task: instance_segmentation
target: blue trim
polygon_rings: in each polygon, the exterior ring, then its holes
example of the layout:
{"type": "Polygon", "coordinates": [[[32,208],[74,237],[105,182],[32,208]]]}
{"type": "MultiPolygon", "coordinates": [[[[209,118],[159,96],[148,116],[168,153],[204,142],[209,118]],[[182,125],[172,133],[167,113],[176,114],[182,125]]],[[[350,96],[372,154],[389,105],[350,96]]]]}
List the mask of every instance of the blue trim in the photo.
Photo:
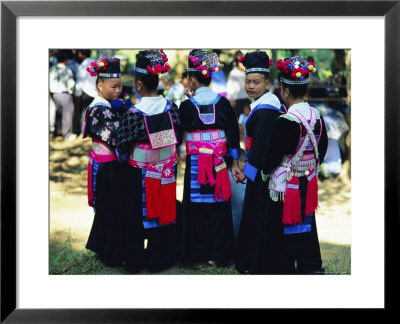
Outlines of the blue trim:
{"type": "Polygon", "coordinates": [[[240,149],[238,148],[229,148],[228,147],[226,156],[231,157],[234,159],[239,159],[240,157],[240,149]]]}
{"type": "Polygon", "coordinates": [[[252,109],[251,112],[248,117],[246,121],[245,126],[247,129],[247,125],[250,119],[254,112],[260,109],[267,109],[274,110],[280,113],[282,113],[283,112],[279,108],[272,105],[266,104],[259,104],[259,105],[252,109]]]}
{"type": "Polygon", "coordinates": [[[254,182],[258,171],[258,169],[253,166],[247,161],[244,168],[244,173],[248,179],[249,179],[253,182],[254,182]]]}
{"type": "Polygon", "coordinates": [[[171,109],[172,105],[172,104],[168,99],[167,102],[163,112],[165,112],[171,109]]]}
{"type": "Polygon", "coordinates": [[[204,104],[199,104],[194,97],[195,96],[190,97],[189,99],[195,106],[204,105],[214,104],[218,103],[219,99],[220,101],[221,95],[217,94],[217,95],[210,103],[204,104]]]}
{"type": "MultiPolygon", "coordinates": [[[[164,112],[168,111],[172,107],[172,103],[171,102],[167,100],[166,106],[165,107],[163,111],[164,112]]],[[[147,116],[149,115],[139,109],[135,107],[135,113],[139,113],[144,115],[147,116]]]]}
{"type": "Polygon", "coordinates": [[[95,213],[96,211],[96,207],[95,209],[96,203],[96,188],[97,176],[99,165],[100,163],[96,161],[93,160],[92,169],[92,181],[93,199],[93,209],[95,213]]]}
{"type": "Polygon", "coordinates": [[[286,235],[293,234],[297,234],[302,233],[311,232],[312,226],[312,220],[314,216],[314,214],[312,214],[305,217],[303,222],[295,225],[284,225],[284,234],[286,235]]]}
{"type": "Polygon", "coordinates": [[[197,180],[198,174],[198,156],[197,154],[195,155],[190,155],[191,160],[190,181],[190,199],[192,203],[213,203],[224,202],[221,200],[219,198],[217,202],[215,198],[214,194],[202,194],[200,193],[201,185],[197,180]]]}

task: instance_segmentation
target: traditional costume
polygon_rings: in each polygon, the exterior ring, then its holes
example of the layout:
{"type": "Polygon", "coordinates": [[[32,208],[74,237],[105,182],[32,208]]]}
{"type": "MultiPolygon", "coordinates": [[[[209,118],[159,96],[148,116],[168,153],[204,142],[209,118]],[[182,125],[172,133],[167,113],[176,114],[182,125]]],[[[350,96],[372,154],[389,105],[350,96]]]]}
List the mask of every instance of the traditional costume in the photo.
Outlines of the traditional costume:
{"type": "MultiPolygon", "coordinates": [[[[243,272],[256,274],[263,273],[278,273],[280,266],[276,261],[277,257],[280,253],[279,238],[275,236],[272,230],[280,223],[266,213],[267,207],[267,185],[262,181],[261,174],[262,163],[264,152],[270,141],[270,134],[274,123],[281,114],[281,105],[279,99],[269,91],[250,103],[251,112],[246,121],[246,136],[245,140],[247,161],[244,170],[247,180],[241,222],[239,230],[236,259],[236,265],[239,272],[243,272]]],[[[246,75],[250,73],[261,73],[267,78],[269,74],[270,60],[267,54],[263,51],[249,52],[240,59],[244,66],[246,75]]]]}
{"type": "MultiPolygon", "coordinates": [[[[315,219],[315,211],[318,206],[318,176],[320,164],[323,160],[327,149],[327,134],[323,119],[318,110],[312,107],[307,102],[302,102],[293,105],[289,108],[287,113],[280,116],[274,126],[271,136],[270,144],[265,156],[263,167],[263,174],[268,185],[270,201],[268,214],[272,214],[280,219],[284,236],[285,254],[281,256],[286,265],[283,273],[323,273],[322,264],[315,219]],[[295,266],[297,262],[297,271],[295,266]]],[[[309,73],[316,70],[315,62],[308,62],[299,55],[288,59],[278,61],[277,68],[282,71],[281,82],[292,87],[303,86],[308,82],[309,73]]]]}
{"type": "MultiPolygon", "coordinates": [[[[224,97],[215,93],[207,86],[202,86],[195,91],[195,95],[180,105],[180,115],[187,153],[184,183],[182,218],[180,224],[182,239],[180,246],[182,261],[198,263],[206,260],[222,264],[229,262],[232,256],[233,235],[231,206],[230,199],[232,195],[228,171],[225,158],[237,159],[240,157],[239,130],[236,116],[228,100],[224,97]]],[[[216,53],[209,53],[199,50],[191,51],[188,63],[188,69],[189,77],[195,73],[200,78],[210,78],[212,72],[222,69],[216,53]]]]}
{"type": "MultiPolygon", "coordinates": [[[[146,265],[152,270],[159,270],[172,264],[176,256],[176,241],[175,234],[176,212],[176,165],[177,159],[176,150],[180,125],[178,107],[160,95],[156,97],[142,97],[140,103],[130,108],[124,115],[118,132],[117,147],[120,156],[129,155],[129,170],[127,177],[129,185],[126,211],[132,221],[132,234],[136,237],[135,244],[129,248],[136,251],[137,259],[132,259],[130,267],[140,268],[146,265]],[[147,246],[144,250],[144,242],[146,238],[147,246]]],[[[140,51],[136,65],[136,74],[155,76],[168,70],[167,58],[162,50],[151,51],[140,51]]]]}
{"type": "MultiPolygon", "coordinates": [[[[127,167],[118,162],[115,150],[117,131],[121,122],[121,113],[114,110],[110,102],[97,95],[87,109],[82,127],[82,137],[92,137],[92,148],[90,152],[88,168],[88,204],[93,207],[95,214],[93,223],[87,243],[86,248],[95,252],[104,263],[111,266],[122,266],[126,259],[126,255],[130,251],[125,247],[129,246],[130,233],[127,226],[126,212],[123,205],[126,188],[123,186],[125,174],[127,167]]],[[[92,63],[88,70],[91,75],[103,78],[120,78],[120,63],[118,58],[106,58],[92,63]]]]}

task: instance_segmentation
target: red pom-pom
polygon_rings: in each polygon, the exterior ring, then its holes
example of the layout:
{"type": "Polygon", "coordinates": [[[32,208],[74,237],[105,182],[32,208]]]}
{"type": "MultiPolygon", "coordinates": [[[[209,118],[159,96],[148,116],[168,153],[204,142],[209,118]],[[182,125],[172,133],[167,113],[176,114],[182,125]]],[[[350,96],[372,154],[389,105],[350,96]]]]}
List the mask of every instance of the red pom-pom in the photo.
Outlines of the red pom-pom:
{"type": "Polygon", "coordinates": [[[296,72],[293,72],[289,75],[291,75],[291,77],[296,78],[296,72]]]}
{"type": "Polygon", "coordinates": [[[241,62],[243,62],[244,58],[244,56],[240,56],[242,57],[239,57],[238,61],[241,62]]]}
{"type": "Polygon", "coordinates": [[[164,69],[167,73],[170,69],[170,65],[166,64],[164,67],[164,69]]]}
{"type": "Polygon", "coordinates": [[[153,70],[149,64],[146,68],[149,72],[153,74],[153,70]]]}

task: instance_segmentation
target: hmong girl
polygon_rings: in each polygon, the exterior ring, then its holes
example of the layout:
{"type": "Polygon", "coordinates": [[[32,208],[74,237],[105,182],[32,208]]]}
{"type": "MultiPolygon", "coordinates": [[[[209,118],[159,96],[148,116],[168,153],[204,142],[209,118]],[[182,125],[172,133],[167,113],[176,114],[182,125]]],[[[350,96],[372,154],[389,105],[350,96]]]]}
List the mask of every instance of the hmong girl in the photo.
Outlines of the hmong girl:
{"type": "Polygon", "coordinates": [[[128,241],[131,233],[127,227],[126,211],[123,205],[126,189],[124,180],[127,167],[119,162],[115,151],[116,137],[121,120],[121,112],[114,109],[112,104],[116,101],[120,102],[119,98],[122,90],[119,58],[105,58],[101,60],[92,62],[88,70],[92,77],[97,76],[96,84],[98,89],[98,95],[89,106],[86,111],[82,129],[83,139],[87,136],[92,137],[92,148],[90,154],[88,168],[88,202],[95,212],[93,224],[91,229],[86,248],[95,252],[103,263],[110,266],[122,266],[126,260],[129,250],[125,249],[127,239],[128,241]]]}
{"type": "Polygon", "coordinates": [[[310,106],[304,99],[307,89],[310,73],[315,72],[317,67],[314,62],[309,62],[299,55],[277,62],[277,68],[281,70],[281,95],[288,109],[287,113],[280,116],[275,124],[271,134],[270,144],[265,156],[265,160],[263,164],[263,174],[268,176],[269,197],[268,214],[279,219],[281,224],[279,231],[283,232],[285,250],[282,256],[284,267],[281,273],[318,274],[324,274],[319,245],[315,217],[315,211],[318,205],[318,175],[320,163],[322,163],[327,149],[327,135],[324,121],[318,110],[310,106]]]}
{"type": "Polygon", "coordinates": [[[228,172],[224,159],[228,156],[233,159],[232,174],[237,182],[239,173],[238,160],[240,156],[239,138],[239,129],[235,112],[227,99],[211,91],[209,87],[211,80],[211,73],[221,68],[217,55],[200,50],[191,50],[188,62],[189,92],[194,92],[193,96],[181,103],[180,108],[180,115],[186,148],[187,155],[185,168],[182,218],[180,223],[182,234],[180,245],[182,261],[191,263],[195,267],[200,267],[203,262],[207,262],[211,266],[228,264],[232,255],[233,236],[231,204],[230,199],[232,194],[228,172]]]}
{"type": "Polygon", "coordinates": [[[282,249],[278,232],[272,230],[281,224],[266,213],[267,203],[267,185],[262,181],[261,172],[263,154],[270,141],[270,134],[274,123],[281,113],[279,99],[269,91],[269,68],[271,64],[269,57],[265,51],[257,51],[248,53],[239,59],[245,67],[245,90],[252,101],[250,105],[251,111],[246,121],[246,136],[245,140],[247,161],[243,171],[247,180],[236,253],[236,265],[239,273],[264,274],[276,273],[280,271],[280,266],[277,261],[282,249]]]}
{"type": "Polygon", "coordinates": [[[141,97],[140,103],[125,112],[121,125],[118,131],[117,146],[121,157],[129,155],[129,170],[126,180],[129,184],[128,197],[126,204],[126,211],[129,216],[129,226],[133,232],[129,248],[132,252],[128,263],[129,271],[136,272],[146,267],[151,271],[159,271],[170,267],[176,259],[177,250],[176,243],[176,166],[177,160],[176,151],[180,126],[178,108],[162,96],[157,94],[157,88],[159,81],[159,74],[167,72],[170,67],[167,63],[168,59],[163,50],[139,51],[137,58],[134,83],[136,91],[141,97]]]}

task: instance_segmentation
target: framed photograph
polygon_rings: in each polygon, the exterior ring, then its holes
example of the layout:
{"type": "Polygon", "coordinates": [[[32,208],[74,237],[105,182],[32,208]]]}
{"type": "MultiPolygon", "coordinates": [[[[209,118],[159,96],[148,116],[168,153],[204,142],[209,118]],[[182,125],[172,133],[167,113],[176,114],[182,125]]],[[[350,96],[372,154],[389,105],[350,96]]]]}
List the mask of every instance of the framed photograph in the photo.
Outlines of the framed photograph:
{"type": "Polygon", "coordinates": [[[21,1],[2,1],[1,6],[1,187],[1,321],[6,323],[35,322],[69,323],[102,322],[203,322],[234,321],[240,312],[246,316],[264,315],[270,309],[318,308],[323,309],[367,308],[388,310],[394,306],[392,297],[397,280],[391,249],[399,232],[398,151],[399,105],[400,5],[398,1],[259,1],[21,1]],[[352,270],[349,276],[182,276],[112,276],[53,276],[49,275],[49,177],[48,54],[50,48],[224,48],[235,49],[258,48],[304,48],[331,49],[345,48],[351,50],[352,128],[352,270]]]}

